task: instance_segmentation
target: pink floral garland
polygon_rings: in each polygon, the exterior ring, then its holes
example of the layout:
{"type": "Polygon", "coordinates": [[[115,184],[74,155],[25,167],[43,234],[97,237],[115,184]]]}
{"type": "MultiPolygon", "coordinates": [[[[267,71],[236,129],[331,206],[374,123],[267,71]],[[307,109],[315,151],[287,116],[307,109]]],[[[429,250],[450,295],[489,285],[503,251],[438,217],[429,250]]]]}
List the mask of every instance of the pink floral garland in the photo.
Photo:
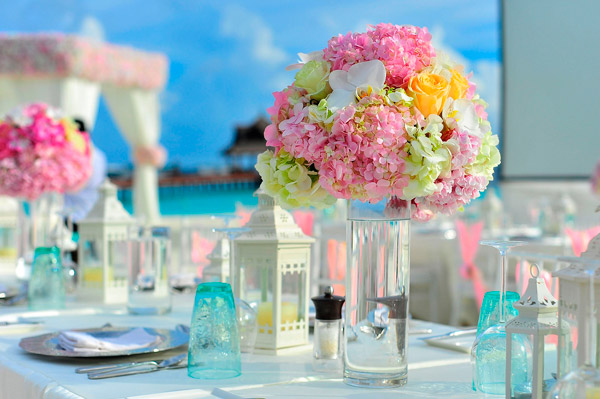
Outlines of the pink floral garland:
{"type": "Polygon", "coordinates": [[[59,34],[34,34],[32,35],[0,35],[0,75],[46,77],[59,77],[74,76],[98,82],[113,84],[117,86],[136,87],[147,89],[156,89],[164,87],[167,79],[168,60],[164,55],[156,53],[148,53],[136,50],[132,48],[90,41],[81,37],[59,34]]]}

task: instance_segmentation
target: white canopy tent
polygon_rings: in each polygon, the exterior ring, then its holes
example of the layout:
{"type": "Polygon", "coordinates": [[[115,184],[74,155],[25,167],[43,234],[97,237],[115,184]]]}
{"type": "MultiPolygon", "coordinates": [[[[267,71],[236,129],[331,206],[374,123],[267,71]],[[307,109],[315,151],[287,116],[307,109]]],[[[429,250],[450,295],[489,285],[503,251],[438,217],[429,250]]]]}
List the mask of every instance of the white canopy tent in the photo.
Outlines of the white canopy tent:
{"type": "Polygon", "coordinates": [[[132,146],[135,166],[133,192],[135,214],[149,224],[156,223],[159,218],[157,168],[164,164],[164,151],[158,142],[160,135],[160,113],[158,97],[167,80],[168,59],[162,54],[142,52],[131,48],[96,42],[76,36],[57,34],[0,35],[0,115],[4,115],[20,105],[36,102],[44,102],[60,109],[68,116],[83,120],[91,132],[95,123],[100,94],[104,96],[114,120],[127,142],[132,146]]]}

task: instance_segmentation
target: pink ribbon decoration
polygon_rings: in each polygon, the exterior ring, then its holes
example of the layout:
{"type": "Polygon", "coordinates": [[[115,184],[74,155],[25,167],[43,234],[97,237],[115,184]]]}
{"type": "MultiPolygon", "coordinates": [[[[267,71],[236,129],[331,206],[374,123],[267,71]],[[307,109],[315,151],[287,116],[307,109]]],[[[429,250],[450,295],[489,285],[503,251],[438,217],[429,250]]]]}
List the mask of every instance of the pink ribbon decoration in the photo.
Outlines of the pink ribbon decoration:
{"type": "Polygon", "coordinates": [[[210,262],[207,256],[212,252],[216,245],[216,242],[207,239],[201,236],[199,232],[196,231],[192,232],[191,259],[193,263],[197,265],[196,272],[198,277],[202,277],[203,270],[210,262]]]}
{"type": "Polygon", "coordinates": [[[314,213],[310,211],[297,210],[293,212],[293,216],[295,221],[299,226],[305,235],[312,236],[313,232],[314,220],[314,213]]]}
{"type": "MultiPolygon", "coordinates": [[[[329,239],[327,242],[327,253],[328,275],[329,279],[333,281],[344,281],[346,274],[346,241],[338,241],[334,239],[329,239]]],[[[334,291],[336,295],[345,295],[345,283],[340,284],[333,284],[334,291]]]]}
{"type": "Polygon", "coordinates": [[[251,218],[252,215],[252,211],[242,206],[238,206],[236,205],[237,208],[235,212],[236,217],[238,217],[240,226],[244,226],[248,223],[251,218]]]}
{"type": "Polygon", "coordinates": [[[151,146],[140,146],[136,147],[134,151],[133,156],[135,163],[154,166],[159,168],[164,166],[166,162],[167,155],[166,151],[163,146],[158,145],[154,146],[150,145],[151,146]]]}
{"type": "Polygon", "coordinates": [[[571,240],[572,249],[575,256],[579,257],[582,253],[586,251],[590,241],[594,237],[600,233],[600,226],[596,226],[585,230],[577,230],[569,228],[565,228],[565,232],[571,240]]]}
{"type": "Polygon", "coordinates": [[[461,277],[466,280],[472,280],[475,298],[478,309],[481,307],[484,295],[487,290],[487,287],[484,281],[482,273],[475,264],[475,260],[484,224],[483,222],[478,222],[468,227],[463,221],[457,220],[456,225],[463,263],[459,270],[461,277]]]}

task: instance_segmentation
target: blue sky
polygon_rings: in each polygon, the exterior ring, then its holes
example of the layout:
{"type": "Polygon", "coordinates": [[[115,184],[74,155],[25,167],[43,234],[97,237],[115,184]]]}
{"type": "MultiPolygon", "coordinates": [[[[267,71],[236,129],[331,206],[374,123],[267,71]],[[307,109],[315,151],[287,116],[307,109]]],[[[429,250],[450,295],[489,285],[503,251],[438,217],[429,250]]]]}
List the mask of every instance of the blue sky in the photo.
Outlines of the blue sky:
{"type": "MultiPolygon", "coordinates": [[[[481,95],[490,104],[489,113],[493,128],[499,133],[500,32],[499,27],[499,0],[491,0],[347,1],[278,1],[122,0],[19,0],[0,2],[0,11],[4,16],[1,31],[22,32],[56,31],[101,36],[107,41],[165,53],[170,58],[170,74],[168,84],[161,98],[162,110],[162,142],[169,154],[169,161],[187,168],[213,168],[222,164],[221,151],[231,142],[235,125],[253,122],[272,102],[272,92],[282,88],[293,80],[293,72],[285,72],[285,66],[296,61],[296,53],[323,49],[331,36],[350,31],[365,31],[367,25],[382,22],[427,26],[434,35],[434,44],[461,58],[474,73],[481,95]]],[[[102,102],[92,140],[106,153],[109,163],[119,165],[129,163],[129,151],[102,102]]]]}

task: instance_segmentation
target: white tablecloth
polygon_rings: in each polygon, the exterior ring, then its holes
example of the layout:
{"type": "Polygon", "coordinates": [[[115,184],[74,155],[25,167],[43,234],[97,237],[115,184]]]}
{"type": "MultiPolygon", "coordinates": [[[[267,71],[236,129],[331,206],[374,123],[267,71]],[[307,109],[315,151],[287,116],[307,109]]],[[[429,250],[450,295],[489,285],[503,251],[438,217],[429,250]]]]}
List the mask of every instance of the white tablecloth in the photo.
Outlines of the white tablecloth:
{"type": "MultiPolygon", "coordinates": [[[[365,398],[369,397],[386,398],[456,398],[479,397],[471,388],[471,368],[467,354],[427,346],[415,336],[410,336],[408,384],[402,388],[390,389],[374,389],[352,387],[344,384],[340,378],[327,377],[312,370],[311,363],[312,352],[308,350],[299,353],[275,357],[264,355],[242,354],[242,375],[236,378],[224,380],[200,380],[189,378],[186,369],[166,370],[152,373],[101,380],[88,380],[86,375],[73,373],[75,368],[87,365],[115,363],[115,359],[96,361],[81,359],[64,360],[28,354],[18,347],[19,338],[64,329],[98,327],[107,323],[117,326],[138,326],[172,328],[179,323],[190,324],[193,299],[192,295],[180,295],[175,298],[174,311],[164,316],[130,316],[122,306],[105,306],[93,307],[82,304],[71,304],[65,311],[27,312],[25,308],[0,308],[0,322],[18,315],[45,321],[41,330],[19,335],[0,335],[0,399],[59,398],[95,398],[102,399],[125,398],[148,399],[177,399],[214,398],[209,394],[215,386],[246,397],[281,398],[365,398]]],[[[422,326],[431,326],[435,333],[443,333],[453,328],[424,322],[422,326]]],[[[145,356],[151,359],[158,358],[155,354],[145,356]]],[[[164,358],[173,353],[163,353],[164,358]]]]}

